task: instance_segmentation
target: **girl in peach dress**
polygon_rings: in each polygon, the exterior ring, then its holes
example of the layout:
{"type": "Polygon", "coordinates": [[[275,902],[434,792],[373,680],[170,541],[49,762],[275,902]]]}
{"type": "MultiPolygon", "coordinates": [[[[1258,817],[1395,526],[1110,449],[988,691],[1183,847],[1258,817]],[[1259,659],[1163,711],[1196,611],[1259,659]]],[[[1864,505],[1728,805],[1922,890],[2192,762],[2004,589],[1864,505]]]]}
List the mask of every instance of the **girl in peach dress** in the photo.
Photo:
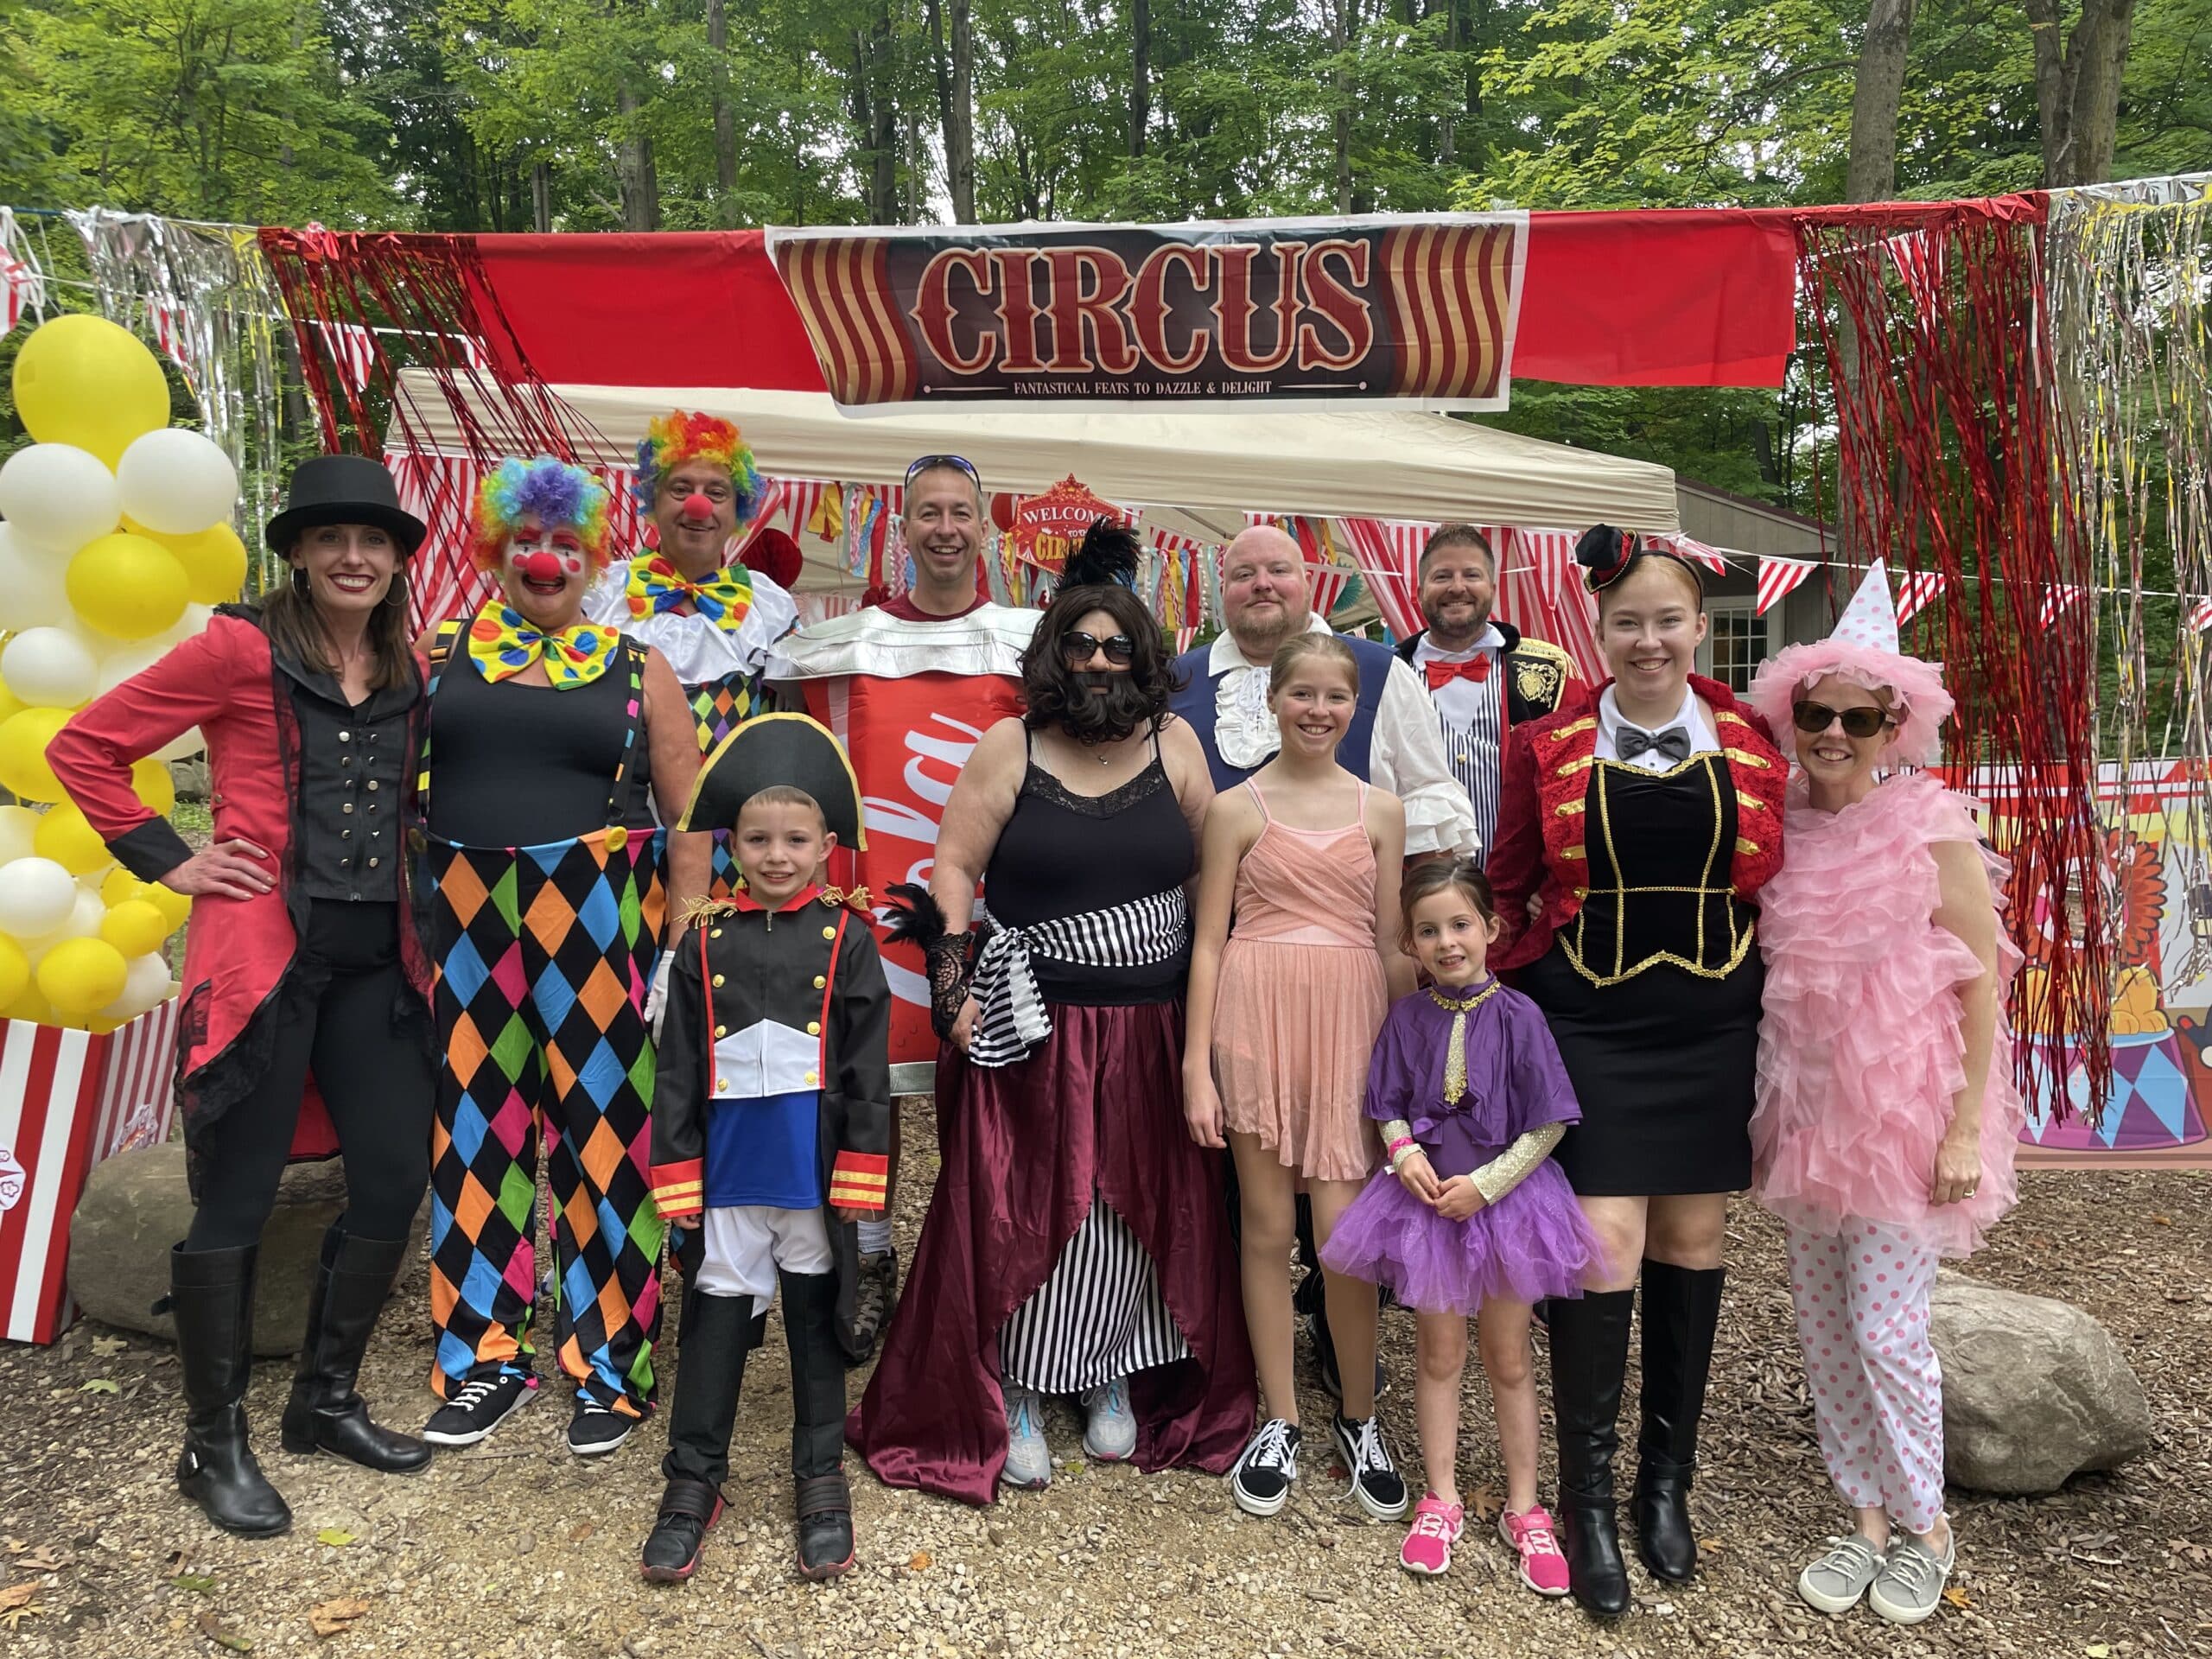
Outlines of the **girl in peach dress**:
{"type": "MultiPolygon", "coordinates": [[[[1272,660],[1268,698],[1283,738],[1277,758],[1210,807],[1204,833],[1185,1053],[1185,1116],[1199,1145],[1231,1147],[1241,1193],[1243,1298],[1268,1415],[1230,1475],[1236,1503],[1257,1516],[1279,1513],[1296,1477],[1301,1432],[1293,1378],[1293,1323],[1289,1268],[1296,1196],[1301,1182],[1312,1200],[1317,1246],[1325,1247],[1338,1217],[1360,1192],[1377,1159],[1362,1097],[1371,1050],[1390,1001],[1414,989],[1414,969],[1397,945],[1405,816],[1396,798],[1362,783],[1335,760],[1359,696],[1357,661],[1332,634],[1297,635],[1272,660]]],[[[1408,1495],[1382,1438],[1373,1402],[1376,1298],[1374,1284],[1327,1273],[1326,1308],[1344,1391],[1332,1428],[1360,1503],[1380,1519],[1403,1515],[1408,1495]]]]}

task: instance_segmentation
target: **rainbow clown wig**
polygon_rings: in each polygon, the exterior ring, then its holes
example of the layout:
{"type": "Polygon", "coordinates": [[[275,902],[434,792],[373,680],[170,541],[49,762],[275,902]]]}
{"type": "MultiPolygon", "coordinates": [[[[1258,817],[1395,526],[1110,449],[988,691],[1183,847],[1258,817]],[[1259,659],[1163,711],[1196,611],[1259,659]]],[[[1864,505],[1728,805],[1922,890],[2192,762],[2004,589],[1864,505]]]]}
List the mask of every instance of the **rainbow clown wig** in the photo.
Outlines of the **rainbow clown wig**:
{"type": "Polygon", "coordinates": [[[752,452],[734,423],[700,412],[672,410],[649,422],[647,435],[639,444],[635,475],[635,494],[640,517],[650,520],[662,481],[672,469],[692,461],[702,461],[728,473],[732,480],[734,516],[740,523],[752,517],[759,506],[763,484],[752,452]]]}
{"type": "Polygon", "coordinates": [[[476,497],[470,531],[470,551],[478,569],[495,570],[516,528],[526,518],[535,517],[544,528],[569,527],[577,530],[595,569],[609,562],[609,493],[604,484],[585,469],[542,454],[529,460],[504,459],[485,476],[476,497]]]}

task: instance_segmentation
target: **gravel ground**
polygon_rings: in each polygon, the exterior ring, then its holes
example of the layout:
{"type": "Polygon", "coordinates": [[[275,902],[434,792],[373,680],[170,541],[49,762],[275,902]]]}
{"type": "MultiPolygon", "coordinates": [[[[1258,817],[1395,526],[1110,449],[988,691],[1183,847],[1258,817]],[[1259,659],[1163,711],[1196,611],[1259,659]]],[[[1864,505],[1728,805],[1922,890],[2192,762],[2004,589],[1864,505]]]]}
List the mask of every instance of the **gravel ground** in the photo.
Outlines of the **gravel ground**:
{"type": "MultiPolygon", "coordinates": [[[[81,1325],[54,1349],[0,1351],[0,1392],[19,1420],[0,1469],[0,1645],[27,1655],[395,1654],[572,1659],[700,1655],[814,1659],[842,1655],[1081,1656],[1556,1654],[1766,1656],[1786,1653],[2077,1656],[2212,1655],[2212,1175],[2033,1173],[2020,1210],[1974,1266],[1977,1275],[2088,1306],[2126,1344],[2157,1412],[2158,1446],[2139,1464],[2035,1502],[1954,1495],[1963,1564],[1944,1615],[1914,1633],[1891,1632],[1864,1612],[1836,1621],[1802,1611],[1789,1591],[1796,1569],[1839,1519],[1821,1471],[1789,1323],[1778,1230],[1747,1205],[1736,1213],[1732,1282],[1714,1372],[1706,1472],[1693,1501],[1708,1538],[1700,1584],[1671,1591],[1638,1577],[1636,1611],[1609,1630],[1517,1588],[1493,1535],[1473,1526],[1449,1577],[1417,1582],[1395,1567],[1399,1529],[1365,1522],[1326,1455],[1310,1462],[1292,1506],[1269,1522],[1236,1514],[1219,1479],[1070,1465],[1047,1493],[1012,1495],[987,1513],[880,1485],[861,1471],[855,1480],[861,1567],[833,1587],[804,1585],[791,1571],[785,1362],[776,1334],[747,1378],[728,1514],[689,1587],[643,1584],[634,1558],[658,1496],[659,1425],[591,1465],[566,1453],[563,1403],[543,1399],[477,1450],[442,1456],[424,1476],[390,1478],[274,1449],[289,1367],[262,1366],[250,1402],[266,1467],[296,1510],[287,1537],[251,1543],[216,1533],[174,1491],[177,1363],[165,1345],[81,1325]]],[[[412,1428],[429,1409],[423,1269],[415,1266],[371,1355],[364,1387],[388,1419],[412,1428]]],[[[1402,1460],[1414,1468],[1411,1320],[1386,1317],[1387,1425],[1402,1460]]],[[[934,1173],[928,1111],[909,1102],[900,1234],[910,1239],[934,1173]]],[[[1464,1486],[1500,1485],[1479,1368],[1470,1366],[1464,1486]]],[[[1065,1412],[1048,1426],[1055,1447],[1075,1448],[1078,1427],[1065,1412]]]]}

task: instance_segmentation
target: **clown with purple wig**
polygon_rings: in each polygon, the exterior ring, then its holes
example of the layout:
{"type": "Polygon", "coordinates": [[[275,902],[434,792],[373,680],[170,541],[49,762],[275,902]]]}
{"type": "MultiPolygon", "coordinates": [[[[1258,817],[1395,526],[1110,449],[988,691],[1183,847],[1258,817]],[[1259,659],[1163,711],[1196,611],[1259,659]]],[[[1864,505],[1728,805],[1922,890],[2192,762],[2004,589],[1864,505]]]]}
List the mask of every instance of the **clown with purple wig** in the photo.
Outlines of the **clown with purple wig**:
{"type": "Polygon", "coordinates": [[[581,1457],[612,1452],[652,1403],[664,1224],[650,1197],[650,1111],[655,1072],[647,995],[664,937],[707,891],[708,837],[659,829],[680,820],[701,764],[696,730],[683,687],[661,652],[585,615],[585,594],[609,563],[609,492],[584,468],[543,456],[501,461],[483,480],[469,532],[472,558],[498,585],[473,617],[442,622],[426,641],[430,714],[417,772],[430,884],[439,1079],[431,1148],[433,1387],[442,1401],[423,1438],[442,1447],[476,1444],[537,1393],[540,1276],[534,1241],[541,1148],[550,1192],[554,1365],[575,1393],[568,1444],[581,1457]]]}

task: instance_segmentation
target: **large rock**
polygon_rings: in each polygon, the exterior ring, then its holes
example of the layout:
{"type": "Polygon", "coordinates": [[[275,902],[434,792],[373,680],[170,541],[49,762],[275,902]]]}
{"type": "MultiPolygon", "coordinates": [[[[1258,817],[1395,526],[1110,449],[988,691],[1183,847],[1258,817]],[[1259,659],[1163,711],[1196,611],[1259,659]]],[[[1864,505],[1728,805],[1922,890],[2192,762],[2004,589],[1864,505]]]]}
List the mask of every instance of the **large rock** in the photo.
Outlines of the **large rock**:
{"type": "Polygon", "coordinates": [[[2110,1469],[2148,1449],[2154,1437],[2151,1409],[2139,1381],[2113,1338],[2088,1313],[2066,1302],[2005,1290],[1946,1271],[1939,1273],[1932,1297],[1932,1338],[1942,1363],[1947,1478],[1958,1486],[1994,1493],[2030,1496],[2054,1491],[2076,1472],[2110,1469]]]}
{"type": "MultiPolygon", "coordinates": [[[[175,1143],[122,1153],[95,1166],[72,1220],[68,1263],[69,1290],[86,1315],[111,1325],[175,1340],[174,1319],[150,1313],[151,1304],[168,1294],[170,1247],[185,1237],[194,1212],[186,1182],[184,1149],[175,1143]]],[[[334,1160],[288,1166],[263,1237],[257,1263],[254,1347],[259,1356],[295,1354],[301,1346],[314,1271],[325,1231],[346,1206],[343,1162],[334,1160]]],[[[414,1230],[418,1247],[427,1224],[427,1205],[414,1230]]]]}

